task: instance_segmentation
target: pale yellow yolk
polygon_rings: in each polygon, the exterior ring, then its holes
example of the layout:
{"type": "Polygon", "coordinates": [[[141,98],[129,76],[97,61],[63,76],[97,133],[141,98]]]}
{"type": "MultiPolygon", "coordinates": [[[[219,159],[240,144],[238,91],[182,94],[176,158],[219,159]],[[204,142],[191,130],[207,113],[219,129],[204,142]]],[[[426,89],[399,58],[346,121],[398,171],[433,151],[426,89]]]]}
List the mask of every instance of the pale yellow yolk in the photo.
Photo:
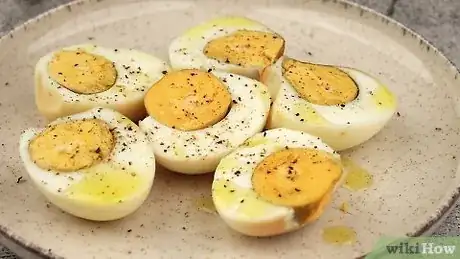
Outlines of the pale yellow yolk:
{"type": "Polygon", "coordinates": [[[82,94],[93,94],[105,91],[112,87],[115,84],[117,76],[117,72],[113,63],[109,60],[101,56],[92,54],[82,51],[68,51],[66,50],[56,53],[48,65],[48,72],[51,78],[64,87],[74,92],[82,94]]]}
{"type": "Polygon", "coordinates": [[[336,105],[345,104],[354,100],[357,96],[359,91],[357,86],[353,79],[349,75],[338,68],[331,66],[322,65],[303,62],[289,58],[285,58],[282,64],[282,74],[284,77],[294,88],[302,98],[314,104],[321,105],[336,105]]]}
{"type": "Polygon", "coordinates": [[[321,203],[323,199],[328,199],[328,195],[341,176],[342,172],[341,164],[328,153],[320,150],[303,148],[295,148],[293,149],[285,149],[274,153],[264,159],[255,169],[252,178],[252,182],[254,189],[259,196],[273,204],[298,208],[303,207],[308,207],[313,210],[322,207],[321,203]]]}
{"type": "Polygon", "coordinates": [[[30,155],[33,161],[41,168],[47,170],[53,170],[61,172],[69,172],[81,169],[87,168],[103,160],[109,156],[115,144],[115,140],[111,131],[106,123],[97,119],[74,121],[50,126],[35,138],[31,142],[29,148],[30,155]]]}
{"type": "Polygon", "coordinates": [[[256,66],[261,67],[266,67],[274,63],[284,52],[285,40],[279,35],[266,32],[244,30],[240,30],[231,34],[212,40],[205,45],[204,53],[207,57],[215,59],[221,62],[246,67],[256,66]]]}
{"type": "Polygon", "coordinates": [[[213,74],[194,69],[188,69],[184,70],[171,72],[166,75],[151,88],[146,95],[144,102],[149,115],[163,124],[176,129],[187,131],[202,129],[210,126],[223,119],[226,115],[232,101],[231,96],[226,86],[216,77],[213,74]]]}

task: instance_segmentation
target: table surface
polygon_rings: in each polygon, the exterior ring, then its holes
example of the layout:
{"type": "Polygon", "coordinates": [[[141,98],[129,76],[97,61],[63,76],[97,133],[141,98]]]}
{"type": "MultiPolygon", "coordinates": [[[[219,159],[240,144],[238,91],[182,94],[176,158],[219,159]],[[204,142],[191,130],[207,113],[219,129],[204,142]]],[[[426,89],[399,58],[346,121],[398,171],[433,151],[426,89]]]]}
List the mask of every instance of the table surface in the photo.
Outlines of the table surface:
{"type": "MultiPolygon", "coordinates": [[[[460,66],[460,0],[419,0],[415,1],[411,0],[351,0],[390,16],[421,34],[447,55],[457,66],[460,66]]],[[[72,0],[0,0],[0,36],[18,24],[43,12],[60,4],[69,2],[72,0]]],[[[450,236],[460,236],[460,204],[457,204],[456,208],[435,233],[435,235],[450,236]]],[[[0,259],[16,259],[17,257],[7,249],[0,245],[0,259]]]]}

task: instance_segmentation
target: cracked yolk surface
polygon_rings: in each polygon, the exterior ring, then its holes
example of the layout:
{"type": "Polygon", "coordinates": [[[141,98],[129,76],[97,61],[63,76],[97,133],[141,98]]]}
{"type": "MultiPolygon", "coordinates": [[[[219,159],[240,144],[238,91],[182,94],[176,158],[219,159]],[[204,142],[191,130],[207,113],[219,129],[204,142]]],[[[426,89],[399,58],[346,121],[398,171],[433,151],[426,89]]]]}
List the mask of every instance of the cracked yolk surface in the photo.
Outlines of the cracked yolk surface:
{"type": "Polygon", "coordinates": [[[233,64],[245,67],[255,66],[264,67],[271,65],[281,56],[284,51],[285,42],[283,38],[279,35],[272,33],[256,31],[240,30],[225,36],[215,39],[207,43],[204,49],[204,53],[207,57],[215,59],[223,63],[233,64]]]}
{"type": "Polygon", "coordinates": [[[232,100],[231,96],[226,86],[217,77],[210,73],[194,69],[186,69],[168,73],[148,91],[144,101],[148,114],[161,123],[175,129],[186,131],[199,130],[211,126],[224,118],[229,110],[232,100]]]}
{"type": "Polygon", "coordinates": [[[74,121],[50,126],[30,142],[29,152],[32,159],[36,165],[45,170],[55,170],[61,172],[69,172],[82,169],[87,168],[103,160],[109,156],[115,144],[115,139],[107,124],[101,120],[94,119],[74,121]]]}
{"type": "Polygon", "coordinates": [[[294,88],[301,97],[302,98],[314,104],[321,105],[337,105],[349,103],[357,97],[359,90],[355,82],[348,74],[336,67],[303,62],[289,58],[285,58],[282,64],[282,75],[294,88]]]}
{"type": "Polygon", "coordinates": [[[302,148],[295,148],[293,149],[285,149],[274,153],[265,158],[255,169],[252,178],[252,183],[255,191],[262,198],[273,204],[277,205],[293,207],[309,207],[313,209],[320,207],[322,199],[327,198],[327,194],[331,192],[331,189],[339,179],[342,173],[342,168],[340,162],[335,160],[331,155],[326,152],[314,149],[302,148]]]}
{"type": "Polygon", "coordinates": [[[56,53],[48,65],[48,70],[50,77],[64,87],[74,92],[82,94],[93,94],[102,92],[108,90],[115,84],[117,76],[117,71],[113,63],[109,60],[102,56],[92,54],[82,51],[72,51],[64,50],[56,53]]]}

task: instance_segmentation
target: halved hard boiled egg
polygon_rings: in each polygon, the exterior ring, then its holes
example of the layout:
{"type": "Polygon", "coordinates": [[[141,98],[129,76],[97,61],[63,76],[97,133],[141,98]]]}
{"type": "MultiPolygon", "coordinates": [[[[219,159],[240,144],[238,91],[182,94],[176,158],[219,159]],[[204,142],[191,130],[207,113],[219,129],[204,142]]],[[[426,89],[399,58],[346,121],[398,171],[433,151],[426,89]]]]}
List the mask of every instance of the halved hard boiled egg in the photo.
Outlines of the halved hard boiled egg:
{"type": "Polygon", "coordinates": [[[109,108],[119,112],[136,122],[144,117],[146,113],[143,104],[143,99],[148,89],[166,73],[171,69],[164,61],[143,52],[131,49],[118,49],[108,48],[96,45],[75,45],[54,51],[41,58],[36,65],[35,72],[35,99],[38,110],[42,115],[51,120],[81,112],[97,107],[109,108]]]}
{"type": "Polygon", "coordinates": [[[173,68],[177,69],[196,68],[203,70],[214,69],[239,74],[255,79],[259,79],[260,73],[264,68],[276,62],[280,56],[284,53],[285,42],[282,36],[278,34],[259,22],[244,17],[232,16],[228,16],[213,19],[190,29],[180,36],[173,40],[170,46],[169,51],[170,62],[173,68]]]}
{"type": "Polygon", "coordinates": [[[148,196],[154,180],[155,172],[155,158],[146,138],[136,124],[121,114],[110,109],[98,107],[85,112],[58,119],[50,123],[46,128],[38,129],[28,129],[20,137],[20,156],[31,180],[51,203],[74,216],[97,221],[105,221],[118,219],[126,216],[138,209],[148,196]]]}
{"type": "Polygon", "coordinates": [[[380,131],[394,115],[397,105],[396,97],[386,86],[370,75],[355,69],[316,64],[301,61],[288,57],[282,57],[278,62],[264,70],[261,81],[267,85],[274,100],[269,119],[267,123],[267,128],[286,128],[300,130],[322,138],[330,146],[337,151],[346,149],[360,144],[368,140],[380,131]]]}
{"type": "Polygon", "coordinates": [[[329,203],[335,190],[343,178],[343,172],[339,155],[319,138],[300,131],[279,128],[260,133],[247,140],[244,144],[222,159],[215,172],[212,188],[212,196],[216,209],[224,221],[233,229],[243,234],[251,236],[271,236],[293,231],[319,218],[329,203]]]}
{"type": "Polygon", "coordinates": [[[201,174],[214,171],[221,158],[243,143],[248,138],[259,132],[263,129],[267,119],[270,107],[270,97],[267,87],[258,81],[234,74],[223,72],[213,71],[207,72],[196,69],[186,69],[170,72],[150,89],[145,98],[145,105],[149,116],[139,123],[140,128],[149,138],[159,164],[172,171],[187,174],[201,174]]]}

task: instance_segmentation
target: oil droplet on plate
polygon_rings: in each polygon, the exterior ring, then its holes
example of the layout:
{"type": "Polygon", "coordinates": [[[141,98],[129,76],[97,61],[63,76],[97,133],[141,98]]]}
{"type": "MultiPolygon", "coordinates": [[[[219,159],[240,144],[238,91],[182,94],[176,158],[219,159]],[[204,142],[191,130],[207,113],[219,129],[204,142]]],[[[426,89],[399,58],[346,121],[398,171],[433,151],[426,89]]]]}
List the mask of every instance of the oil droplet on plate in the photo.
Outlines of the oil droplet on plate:
{"type": "Polygon", "coordinates": [[[326,243],[340,245],[352,244],[356,242],[357,238],[357,235],[355,231],[349,227],[343,226],[331,226],[333,227],[328,227],[323,230],[323,236],[322,234],[323,239],[326,243]]]}
{"type": "Polygon", "coordinates": [[[197,199],[195,204],[196,204],[198,210],[199,210],[212,214],[216,214],[217,212],[213,201],[211,197],[203,197],[198,199],[197,199]]]}
{"type": "Polygon", "coordinates": [[[344,185],[346,188],[352,191],[356,191],[370,187],[373,183],[373,177],[368,171],[357,164],[348,158],[342,158],[342,164],[347,174],[344,185]]]}
{"type": "Polygon", "coordinates": [[[339,208],[341,212],[342,211],[344,213],[348,213],[350,208],[350,206],[348,202],[343,202],[340,206],[339,208]]]}

